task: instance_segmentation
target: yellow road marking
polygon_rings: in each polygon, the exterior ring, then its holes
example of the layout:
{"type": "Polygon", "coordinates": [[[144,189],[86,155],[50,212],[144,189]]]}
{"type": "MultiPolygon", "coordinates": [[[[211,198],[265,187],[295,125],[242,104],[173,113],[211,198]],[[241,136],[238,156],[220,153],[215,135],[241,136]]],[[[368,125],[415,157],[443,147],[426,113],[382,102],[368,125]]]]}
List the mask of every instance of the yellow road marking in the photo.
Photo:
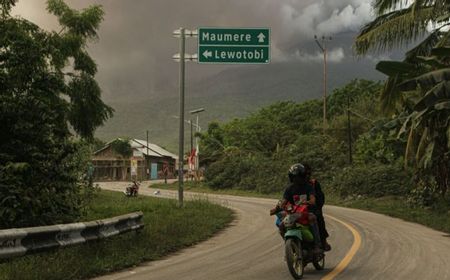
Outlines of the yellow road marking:
{"type": "Polygon", "coordinates": [[[331,280],[333,279],[345,269],[349,264],[359,249],[361,245],[361,237],[357,230],[352,226],[348,224],[343,221],[331,216],[327,215],[326,214],[327,217],[340,223],[343,225],[352,232],[354,240],[352,245],[350,249],[345,256],[341,261],[331,272],[324,276],[321,280],[331,280]]]}

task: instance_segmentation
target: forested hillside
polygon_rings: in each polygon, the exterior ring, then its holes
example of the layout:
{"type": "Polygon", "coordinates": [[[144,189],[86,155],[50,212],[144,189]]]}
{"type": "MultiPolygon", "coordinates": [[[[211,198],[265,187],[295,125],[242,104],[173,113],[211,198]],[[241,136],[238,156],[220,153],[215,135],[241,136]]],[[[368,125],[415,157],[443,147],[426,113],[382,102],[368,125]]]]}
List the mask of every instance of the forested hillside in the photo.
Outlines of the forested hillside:
{"type": "Polygon", "coordinates": [[[308,163],[313,167],[314,176],[320,179],[328,192],[336,194],[343,199],[371,197],[400,196],[408,199],[414,204],[430,206],[443,197],[436,189],[436,182],[431,178],[412,176],[415,172],[413,167],[404,168],[404,158],[407,140],[407,134],[397,134],[402,125],[397,115],[387,116],[381,111],[379,99],[382,88],[382,83],[365,80],[355,80],[337,90],[328,98],[329,114],[328,126],[323,130],[322,115],[322,100],[313,100],[301,103],[289,102],[279,102],[261,109],[245,118],[236,119],[224,124],[210,123],[207,132],[202,134],[202,163],[206,168],[206,182],[212,189],[234,189],[249,190],[264,193],[280,193],[287,184],[287,171],[290,165],[297,162],[308,163]]]}
{"type": "MultiPolygon", "coordinates": [[[[279,101],[303,101],[320,97],[323,93],[322,74],[323,76],[322,62],[310,62],[292,61],[294,62],[273,63],[262,66],[248,66],[238,65],[212,76],[206,76],[199,80],[192,80],[188,71],[187,73],[186,104],[187,110],[203,107],[205,111],[200,116],[200,127],[205,128],[210,121],[228,121],[236,117],[244,117],[264,106],[279,101]]],[[[178,127],[178,120],[174,118],[178,113],[179,102],[178,89],[174,88],[173,92],[161,93],[158,98],[126,98],[131,92],[122,92],[122,99],[107,101],[115,110],[114,117],[96,131],[96,136],[106,141],[121,136],[144,138],[148,129],[150,141],[166,147],[173,151],[177,151],[178,127]]],[[[337,63],[329,63],[329,89],[341,86],[355,78],[383,79],[382,75],[375,70],[373,62],[368,60],[354,61],[354,59],[350,59],[337,63]]],[[[189,136],[189,128],[186,128],[186,136],[189,136]]],[[[189,67],[201,67],[205,65],[195,65],[189,67]]],[[[185,114],[188,119],[189,114],[185,114]]]]}

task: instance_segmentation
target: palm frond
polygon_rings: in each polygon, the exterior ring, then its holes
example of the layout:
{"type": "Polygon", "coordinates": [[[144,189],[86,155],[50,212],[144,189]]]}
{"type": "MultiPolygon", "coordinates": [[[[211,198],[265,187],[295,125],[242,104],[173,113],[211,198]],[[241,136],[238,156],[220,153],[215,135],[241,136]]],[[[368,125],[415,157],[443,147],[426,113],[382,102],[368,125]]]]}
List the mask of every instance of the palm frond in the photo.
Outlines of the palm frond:
{"type": "Polygon", "coordinates": [[[406,7],[408,1],[402,0],[375,0],[373,4],[374,9],[377,15],[381,15],[387,13],[385,12],[390,12],[396,9],[398,9],[406,7]]]}
{"type": "Polygon", "coordinates": [[[426,39],[422,41],[415,47],[407,52],[406,51],[405,58],[405,62],[413,63],[417,63],[416,58],[419,56],[428,56],[430,55],[433,48],[439,43],[443,36],[443,32],[436,30],[428,35],[426,39]]]}
{"type": "Polygon", "coordinates": [[[413,17],[412,8],[408,8],[391,12],[380,16],[373,21],[365,25],[361,30],[355,41],[354,48],[357,54],[362,55],[372,50],[381,52],[399,46],[405,45],[423,36],[427,32],[426,29],[427,25],[432,19],[434,13],[433,11],[433,7],[426,7],[417,11],[413,17]]]}

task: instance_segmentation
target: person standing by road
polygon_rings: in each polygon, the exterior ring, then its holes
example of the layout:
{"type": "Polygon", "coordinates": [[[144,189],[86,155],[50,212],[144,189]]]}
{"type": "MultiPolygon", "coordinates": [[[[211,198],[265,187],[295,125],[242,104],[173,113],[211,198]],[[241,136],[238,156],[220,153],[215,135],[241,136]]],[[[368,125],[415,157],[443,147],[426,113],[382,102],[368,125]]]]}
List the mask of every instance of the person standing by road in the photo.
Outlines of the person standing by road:
{"type": "Polygon", "coordinates": [[[312,169],[310,165],[304,164],[306,172],[307,179],[309,183],[314,189],[316,196],[316,201],[315,205],[310,209],[316,216],[322,243],[322,248],[326,251],[330,251],[331,247],[327,241],[328,236],[329,238],[329,233],[327,232],[324,218],[322,209],[324,205],[325,201],[325,195],[322,190],[320,183],[316,179],[312,178],[312,169]]]}

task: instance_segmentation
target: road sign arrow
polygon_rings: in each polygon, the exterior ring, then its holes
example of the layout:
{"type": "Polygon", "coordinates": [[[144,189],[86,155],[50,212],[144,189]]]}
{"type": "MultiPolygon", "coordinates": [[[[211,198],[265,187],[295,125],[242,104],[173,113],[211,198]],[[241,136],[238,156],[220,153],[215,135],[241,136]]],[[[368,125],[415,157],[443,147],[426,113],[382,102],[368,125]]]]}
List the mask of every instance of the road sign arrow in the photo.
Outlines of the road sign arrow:
{"type": "Polygon", "coordinates": [[[264,40],[266,36],[262,33],[261,33],[257,36],[259,40],[257,41],[260,43],[264,43],[264,40]]]}
{"type": "Polygon", "coordinates": [[[212,57],[212,51],[205,50],[203,53],[203,56],[206,58],[212,57]]]}

